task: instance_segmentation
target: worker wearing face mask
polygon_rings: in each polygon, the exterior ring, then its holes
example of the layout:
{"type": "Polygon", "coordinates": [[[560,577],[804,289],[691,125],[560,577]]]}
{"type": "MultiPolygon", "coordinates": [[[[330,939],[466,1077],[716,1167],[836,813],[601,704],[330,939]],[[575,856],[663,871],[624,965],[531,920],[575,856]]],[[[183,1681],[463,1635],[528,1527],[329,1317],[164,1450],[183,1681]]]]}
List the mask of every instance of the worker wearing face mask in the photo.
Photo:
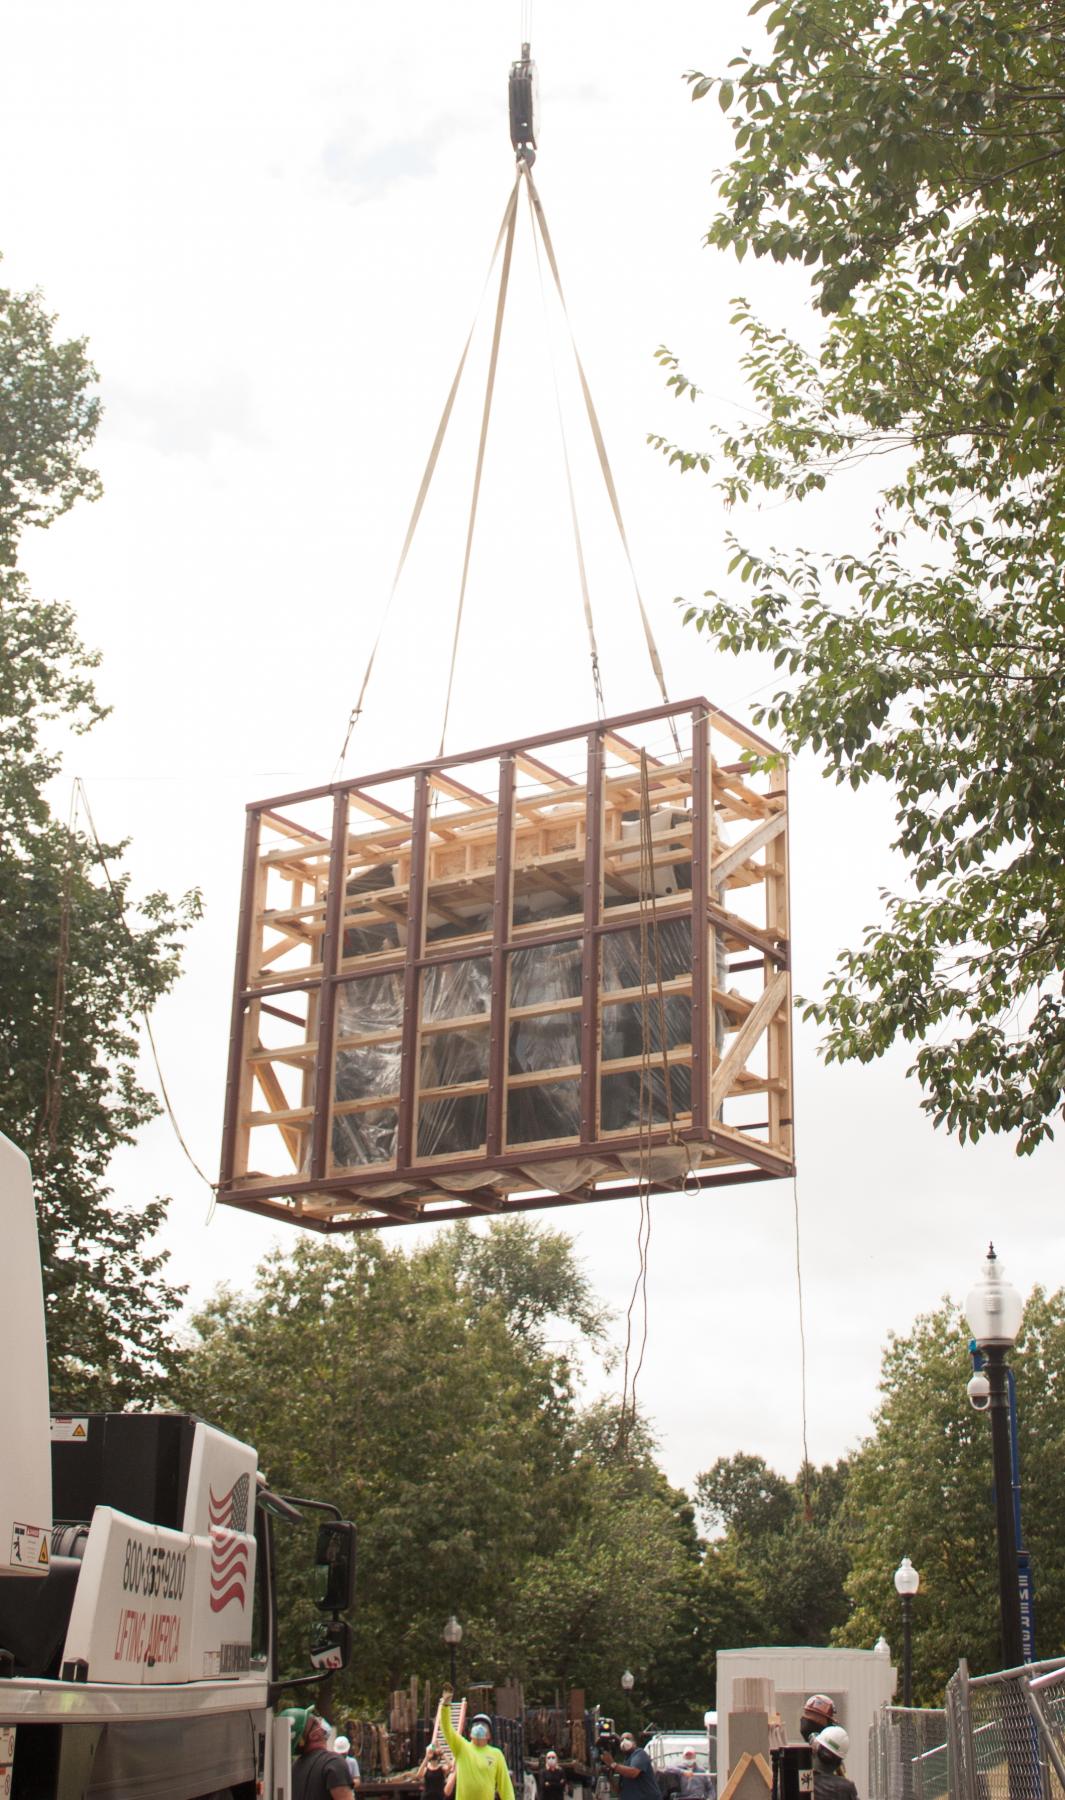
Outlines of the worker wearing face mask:
{"type": "Polygon", "coordinates": [[[440,1710],[441,1730],[454,1758],[456,1775],[455,1800],[515,1800],[509,1769],[501,1751],[490,1743],[491,1725],[487,1715],[479,1714],[471,1721],[469,1741],[465,1739],[455,1730],[450,1711],[452,1689],[448,1684],[442,1691],[440,1710]]]}
{"type": "Polygon", "coordinates": [[[638,1748],[634,1734],[627,1731],[621,1738],[620,1750],[622,1761],[616,1761],[607,1752],[602,1755],[602,1762],[619,1781],[619,1800],[660,1800],[659,1787],[650,1758],[645,1750],[638,1748]]]}
{"type": "Polygon", "coordinates": [[[566,1800],[568,1785],[565,1773],[561,1766],[556,1752],[548,1751],[546,1755],[540,1785],[540,1800],[566,1800]]]}

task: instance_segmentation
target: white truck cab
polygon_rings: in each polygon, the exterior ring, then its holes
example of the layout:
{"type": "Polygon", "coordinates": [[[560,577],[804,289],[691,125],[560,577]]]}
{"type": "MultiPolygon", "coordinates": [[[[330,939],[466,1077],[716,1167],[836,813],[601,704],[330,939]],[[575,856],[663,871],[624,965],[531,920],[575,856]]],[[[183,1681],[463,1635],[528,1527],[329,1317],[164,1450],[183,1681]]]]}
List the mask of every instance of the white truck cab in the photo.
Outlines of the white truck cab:
{"type": "Polygon", "coordinates": [[[6,1453],[0,1460],[0,1800],[261,1800],[287,1800],[289,1786],[288,1722],[272,1715],[280,1692],[318,1682],[347,1662],[351,1630],[342,1616],[353,1602],[354,1530],[326,1503],[286,1500],[268,1491],[254,1449],[193,1416],[161,1412],[49,1417],[44,1311],[32,1186],[27,1158],[0,1134],[0,1203],[5,1261],[0,1316],[0,1406],[6,1453]],[[318,1672],[284,1680],[278,1677],[273,1559],[274,1525],[301,1519],[307,1506],[331,1515],[319,1528],[315,1559],[325,1575],[319,1608],[324,1617],[310,1654],[318,1672]]]}

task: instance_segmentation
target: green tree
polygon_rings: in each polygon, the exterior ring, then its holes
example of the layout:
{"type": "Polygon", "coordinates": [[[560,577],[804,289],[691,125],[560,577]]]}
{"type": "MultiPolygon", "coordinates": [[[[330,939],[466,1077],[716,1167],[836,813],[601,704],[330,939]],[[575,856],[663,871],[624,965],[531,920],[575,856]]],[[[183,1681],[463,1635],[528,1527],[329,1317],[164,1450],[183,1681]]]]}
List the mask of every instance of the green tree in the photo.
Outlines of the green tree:
{"type": "MultiPolygon", "coordinates": [[[[137,1015],[170,987],[177,974],[179,936],[197,910],[194,895],[176,907],[156,893],[134,908],[129,904],[128,877],[118,869],[112,886],[94,842],[53,818],[44,790],[61,765],[53,746],[57,730],[86,731],[103,715],[92,684],[98,659],[81,644],[69,606],[35,600],[12,560],[21,527],[48,523],[81,496],[95,496],[98,478],[80,461],[99,417],[83,343],[57,341],[37,298],[0,290],[0,781],[0,1126],[32,1159],[38,1205],[53,1397],[57,1408],[119,1406],[153,1398],[178,1294],[164,1279],[165,1257],[151,1243],[166,1207],[158,1199],[133,1210],[116,1207],[106,1176],[111,1157],[159,1107],[135,1077],[137,1015]]],[[[103,847],[109,863],[122,853],[118,845],[103,847]]]]}
{"type": "Polygon", "coordinates": [[[617,1448],[618,1410],[605,1404],[591,1408],[578,1420],[572,1441],[572,1485],[567,1525],[560,1539],[529,1564],[521,1580],[514,1623],[515,1653],[532,1690],[548,1694],[560,1683],[580,1686],[607,1711],[633,1725],[652,1717],[661,1725],[683,1725],[702,1715],[707,1692],[696,1602],[700,1557],[691,1501],[667,1482],[653,1459],[654,1441],[645,1421],[638,1418],[629,1430],[624,1453],[617,1448]],[[626,1665],[636,1677],[631,1699],[624,1698],[618,1683],[626,1665]]]}
{"type": "MultiPolygon", "coordinates": [[[[947,1300],[936,1312],[918,1318],[909,1334],[891,1337],[885,1351],[873,1432],[852,1460],[845,1505],[852,1556],[847,1586],[854,1610],[838,1635],[841,1642],[867,1646],[882,1631],[891,1639],[899,1613],[892,1577],[899,1560],[908,1553],[921,1575],[921,1587],[914,1603],[914,1686],[918,1704],[940,1704],[944,1684],[963,1655],[977,1672],[1001,1666],[989,1418],[972,1410],[964,1390],[972,1368],[967,1354],[968,1330],[957,1308],[947,1300]]],[[[1040,1656],[1056,1655],[1065,1641],[1065,1561],[1061,1540],[1063,1429],[1059,1397],[1065,1377],[1065,1294],[1036,1289],[1027,1302],[1021,1336],[1011,1357],[1017,1384],[1025,1541],[1032,1555],[1040,1656]]]]}
{"type": "Polygon", "coordinates": [[[94,390],[96,373],[86,357],[86,340],[57,341],[54,334],[55,318],[44,311],[39,294],[20,294],[0,287],[0,568],[14,564],[19,534],[26,525],[45,526],[81,498],[95,499],[100,493],[99,477],[81,460],[94,439],[100,415],[100,401],[94,390]]]}
{"type": "MultiPolygon", "coordinates": [[[[353,1670],[344,1692],[374,1703],[416,1670],[441,1677],[446,1663],[440,1628],[452,1611],[462,1619],[464,1674],[524,1672],[528,1661],[523,1634],[515,1628],[524,1585],[588,1513],[587,1473],[577,1446],[572,1359],[529,1327],[547,1285],[555,1318],[580,1332],[587,1307],[587,1285],[559,1234],[503,1220],[478,1239],[433,1240],[408,1253],[361,1234],[351,1246],[297,1240],[289,1251],[268,1256],[246,1295],[222,1289],[193,1322],[194,1334],[175,1368],[171,1396],[254,1444],[273,1485],[289,1493],[320,1495],[339,1504],[359,1528],[359,1589],[353,1670]]],[[[310,1617],[297,1572],[288,1569],[284,1604],[290,1668],[300,1666],[299,1639],[310,1617]]]]}
{"type": "Polygon", "coordinates": [[[705,1522],[724,1534],[708,1548],[704,1586],[706,1601],[722,1613],[721,1623],[741,1637],[715,1637],[715,1648],[736,1648],[764,1644],[827,1645],[850,1611],[843,1584],[849,1567],[847,1539],[841,1512],[849,1473],[846,1462],[802,1471],[793,1483],[773,1471],[761,1457],[742,1453],[719,1460],[697,1479],[695,1496],[705,1522]],[[731,1609],[721,1607],[721,1596],[731,1588],[733,1599],[731,1609]]]}
{"type": "MultiPolygon", "coordinates": [[[[840,956],[822,994],[806,1010],[824,1026],[827,1058],[872,1060],[898,1040],[914,1043],[926,1111],[963,1139],[1010,1131],[1024,1153],[1050,1134],[1065,1083],[1065,759],[1058,722],[1065,699],[1065,413],[1061,404],[1065,366],[1065,137],[1061,112],[1062,0],[973,0],[915,6],[904,0],[790,0],[767,14],[767,55],[739,54],[725,80],[692,74],[693,96],[715,91],[733,126],[737,156],[720,180],[721,209],[707,234],[710,244],[807,266],[826,334],[814,353],[736,306],[758,415],[734,430],[717,431],[712,451],[652,439],[681,469],[708,469],[728,502],[804,497],[860,458],[886,458],[890,472],[866,540],[828,554],[756,552],[733,540],[732,570],[742,585],[685,614],[727,650],[766,652],[782,672],[782,687],[756,714],[791,747],[813,746],[838,781],[886,780],[895,791],[898,840],[913,879],[908,891],[884,897],[885,917],[840,956]]],[[[661,351],[676,395],[697,393],[672,356],[661,351]]]]}

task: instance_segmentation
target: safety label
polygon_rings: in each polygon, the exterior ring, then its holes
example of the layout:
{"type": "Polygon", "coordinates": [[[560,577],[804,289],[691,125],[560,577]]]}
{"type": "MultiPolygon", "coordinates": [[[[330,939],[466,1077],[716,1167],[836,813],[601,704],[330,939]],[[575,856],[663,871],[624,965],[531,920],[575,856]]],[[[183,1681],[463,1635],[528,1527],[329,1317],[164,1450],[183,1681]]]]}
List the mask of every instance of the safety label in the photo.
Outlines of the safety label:
{"type": "Polygon", "coordinates": [[[49,1534],[40,1526],[13,1522],[9,1567],[30,1569],[49,1565],[49,1534]]]}
{"type": "Polygon", "coordinates": [[[16,1727],[0,1725],[0,1800],[10,1800],[12,1789],[16,1731],[16,1727]]]}
{"type": "Polygon", "coordinates": [[[52,1417],[51,1422],[51,1441],[87,1442],[89,1422],[88,1417],[52,1417]]]}

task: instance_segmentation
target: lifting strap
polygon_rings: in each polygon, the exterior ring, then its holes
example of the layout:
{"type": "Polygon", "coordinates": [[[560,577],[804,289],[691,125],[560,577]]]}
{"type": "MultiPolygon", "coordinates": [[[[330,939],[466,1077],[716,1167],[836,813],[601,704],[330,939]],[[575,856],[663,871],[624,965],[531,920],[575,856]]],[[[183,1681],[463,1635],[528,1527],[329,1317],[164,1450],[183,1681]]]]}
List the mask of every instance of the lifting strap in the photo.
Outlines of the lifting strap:
{"type": "Polygon", "coordinates": [[[349,718],[345,736],[336,767],[337,773],[342,768],[355,724],[359,718],[389,612],[398,587],[437,464],[469,352],[481,305],[501,248],[508,236],[512,242],[520,176],[520,171],[507,203],[490,261],[480,301],[463,348],[420,484],[391,587],[380,621],[356,701],[349,718]]]}
{"type": "MultiPolygon", "coordinates": [[[[516,176],[492,255],[485,284],[486,290],[501,249],[503,256],[460,587],[452,645],[439,754],[443,755],[450,711],[484,461],[513,250],[518,193],[523,177],[527,183],[535,243],[538,228],[566,323],[590,427],[610,504],[630,573],[652,669],[664,703],[670,703],[662,663],[636,575],[605,442],[568,313],[557,263],[543,208],[527,159],[519,156],[516,176]]],[[[361,713],[372,670],[388,616],[435,471],[476,326],[476,316],[463,350],[422,478],[392,585],[336,765],[336,774],[342,769],[354,726],[361,713]]],[[[585,621],[588,634],[597,707],[603,713],[601,680],[591,603],[564,427],[563,452],[574,531],[585,621]]],[[[669,724],[678,756],[681,745],[673,719],[669,724]]],[[[556,380],[556,397],[561,425],[562,415],[556,380]]]]}
{"type": "Polygon", "coordinates": [[[524,163],[520,162],[505,221],[506,237],[500,280],[476,463],[459,597],[457,608],[445,705],[438,755],[443,756],[449,715],[476,519],[504,314],[508,289],[517,210],[517,195],[524,163]]]}
{"type": "MultiPolygon", "coordinates": [[[[524,172],[528,185],[530,203],[541,235],[566,323],[591,430],[607,492],[630,573],[652,667],[664,703],[668,705],[669,698],[660,656],[639,586],[628,542],[616,489],[602,431],[567,309],[559,271],[541,200],[528,165],[520,165],[520,172],[524,172]]],[[[671,719],[671,730],[679,756],[680,746],[675,725],[671,719]]]]}
{"type": "MultiPolygon", "coordinates": [[[[605,706],[593,614],[568,447],[567,437],[554,356],[550,355],[552,377],[560,434],[586,629],[588,637],[594,689],[598,716],[605,717],[605,706]]],[[[531,188],[527,188],[536,264],[546,328],[547,322],[547,304],[531,188]]]]}

